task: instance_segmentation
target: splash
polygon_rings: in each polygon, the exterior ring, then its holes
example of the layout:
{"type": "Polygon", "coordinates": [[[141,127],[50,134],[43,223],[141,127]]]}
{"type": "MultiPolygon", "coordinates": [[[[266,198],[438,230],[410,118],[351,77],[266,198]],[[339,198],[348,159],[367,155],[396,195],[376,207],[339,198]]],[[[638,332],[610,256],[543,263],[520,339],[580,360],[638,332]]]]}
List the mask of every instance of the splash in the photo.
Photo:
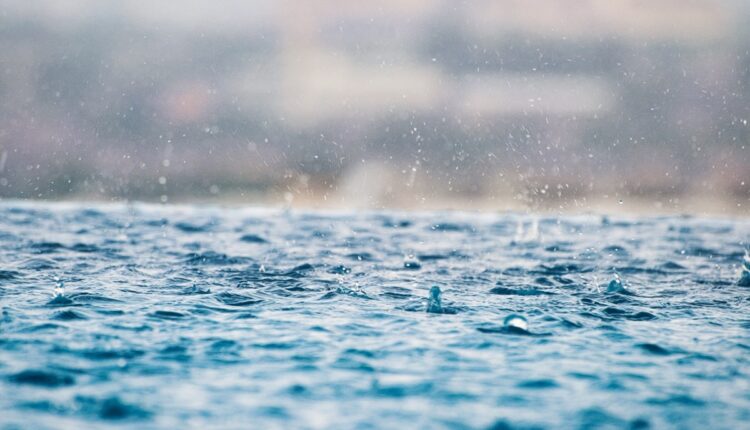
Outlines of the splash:
{"type": "Polygon", "coordinates": [[[539,220],[533,217],[529,224],[528,229],[525,228],[524,220],[519,219],[516,226],[516,230],[515,235],[513,241],[515,243],[531,243],[540,241],[541,237],[539,226],[539,220]]]}
{"type": "Polygon", "coordinates": [[[55,286],[54,293],[53,297],[60,297],[64,296],[64,283],[59,277],[55,277],[55,286]]]}
{"type": "Polygon", "coordinates": [[[403,265],[404,269],[417,270],[421,268],[421,264],[419,262],[418,258],[413,254],[408,254],[404,256],[404,261],[403,265]]]}
{"type": "Polygon", "coordinates": [[[65,306],[69,306],[74,304],[72,300],[65,296],[64,287],[64,283],[59,277],[55,277],[55,287],[53,297],[46,305],[56,307],[65,306]]]}
{"type": "Polygon", "coordinates": [[[428,302],[426,310],[427,313],[443,313],[444,311],[442,304],[442,294],[440,288],[437,286],[432,286],[429,292],[428,302]]]}
{"type": "Polygon", "coordinates": [[[615,272],[614,277],[607,285],[606,292],[609,294],[628,294],[630,293],[626,286],[623,283],[621,278],[619,274],[615,272]]]}
{"type": "Polygon", "coordinates": [[[740,278],[737,283],[740,286],[746,287],[750,287],[750,250],[746,250],[744,255],[740,278]]]}
{"type": "Polygon", "coordinates": [[[528,320],[524,316],[517,314],[509,314],[504,320],[503,325],[505,330],[509,332],[528,332],[528,320]]]}

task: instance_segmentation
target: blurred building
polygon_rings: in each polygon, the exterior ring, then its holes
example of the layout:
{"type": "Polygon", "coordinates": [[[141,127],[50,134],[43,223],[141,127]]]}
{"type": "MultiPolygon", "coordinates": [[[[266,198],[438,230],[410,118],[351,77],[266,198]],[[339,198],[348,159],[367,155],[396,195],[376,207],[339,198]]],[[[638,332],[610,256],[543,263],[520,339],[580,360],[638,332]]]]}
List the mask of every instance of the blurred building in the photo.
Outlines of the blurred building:
{"type": "Polygon", "coordinates": [[[305,205],[563,209],[584,210],[621,202],[687,211],[707,207],[747,214],[750,203],[750,101],[747,93],[750,74],[750,7],[740,1],[677,0],[479,1],[406,0],[367,4],[337,1],[304,2],[254,1],[142,1],[138,2],[50,1],[35,2],[0,1],[0,193],[1,197],[132,199],[171,201],[214,198],[250,203],[289,201],[305,205]]]}

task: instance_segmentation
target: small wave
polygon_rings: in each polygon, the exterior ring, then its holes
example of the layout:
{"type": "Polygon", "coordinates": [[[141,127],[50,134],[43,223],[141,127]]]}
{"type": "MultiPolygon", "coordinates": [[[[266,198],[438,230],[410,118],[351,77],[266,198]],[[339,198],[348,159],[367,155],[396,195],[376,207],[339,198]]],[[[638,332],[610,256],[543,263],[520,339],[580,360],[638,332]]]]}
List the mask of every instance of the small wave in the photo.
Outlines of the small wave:
{"type": "Polygon", "coordinates": [[[243,295],[226,292],[222,292],[214,295],[213,297],[218,301],[226,305],[242,307],[256,305],[263,302],[261,300],[256,298],[250,297],[243,295]]]}
{"type": "Polygon", "coordinates": [[[240,237],[240,241],[247,243],[259,244],[263,244],[268,243],[268,241],[260,236],[253,234],[246,234],[240,237]]]}
{"type": "Polygon", "coordinates": [[[53,388],[68,386],[75,384],[75,380],[72,376],[47,370],[43,370],[29,369],[12,375],[7,379],[15,384],[32,385],[53,388]]]}
{"type": "Polygon", "coordinates": [[[74,301],[62,294],[58,294],[53,297],[53,299],[47,302],[46,305],[52,307],[58,307],[71,306],[76,305],[74,301]]]}
{"type": "Polygon", "coordinates": [[[187,222],[178,222],[174,224],[175,228],[180,231],[186,233],[200,233],[207,232],[211,230],[213,225],[210,223],[200,225],[187,222]]]}
{"type": "Polygon", "coordinates": [[[80,292],[82,293],[72,293],[67,297],[76,303],[121,303],[121,300],[94,293],[80,292]]]}
{"type": "Polygon", "coordinates": [[[109,421],[142,420],[150,418],[152,414],[145,409],[135,404],[125,402],[116,396],[101,398],[86,396],[78,396],[75,398],[76,408],[82,414],[96,417],[103,420],[109,421]]]}
{"type": "Polygon", "coordinates": [[[120,359],[130,360],[145,355],[145,351],[138,349],[121,349],[99,348],[94,348],[75,352],[76,354],[91,360],[122,360],[120,359]]]}
{"type": "Polygon", "coordinates": [[[35,242],[30,245],[30,249],[31,249],[33,253],[40,254],[48,254],[57,252],[65,248],[64,245],[58,242],[35,242]]]}
{"type": "Polygon", "coordinates": [[[672,354],[672,351],[657,344],[653,343],[640,343],[635,345],[642,350],[650,354],[664,356],[672,354]]]}
{"type": "Polygon", "coordinates": [[[507,295],[530,296],[553,295],[554,293],[536,289],[516,289],[500,286],[492,288],[489,292],[490,294],[501,295],[507,295]]]}
{"type": "Polygon", "coordinates": [[[102,253],[103,249],[96,245],[93,244],[77,243],[73,245],[68,249],[76,252],[85,253],[102,253]]]}
{"type": "Polygon", "coordinates": [[[192,286],[185,288],[181,290],[180,294],[189,295],[201,295],[210,294],[211,292],[210,288],[198,286],[199,285],[192,285],[192,286]]]}
{"type": "Polygon", "coordinates": [[[84,313],[71,310],[67,310],[60,312],[56,313],[53,317],[53,319],[63,321],[68,321],[85,320],[89,319],[84,313]]]}
{"type": "Polygon", "coordinates": [[[237,257],[231,257],[225,254],[208,251],[210,252],[198,253],[189,253],[185,258],[185,263],[192,265],[236,265],[249,263],[251,260],[247,258],[237,257]]]}
{"type": "Polygon", "coordinates": [[[533,379],[523,381],[517,384],[517,387],[527,389],[532,389],[536,390],[545,389],[556,388],[560,385],[555,381],[551,379],[533,379]]]}
{"type": "Polygon", "coordinates": [[[58,263],[52,260],[43,258],[30,258],[21,263],[20,268],[26,270],[30,270],[37,271],[58,269],[59,266],[58,263]]]}
{"type": "Polygon", "coordinates": [[[14,280],[20,277],[21,276],[20,272],[15,271],[11,270],[0,270],[0,282],[3,281],[7,281],[14,280]]]}
{"type": "Polygon", "coordinates": [[[583,266],[578,264],[570,263],[566,264],[559,264],[551,265],[541,264],[538,269],[531,271],[531,273],[546,275],[555,275],[576,274],[587,273],[595,270],[591,267],[583,266]]]}

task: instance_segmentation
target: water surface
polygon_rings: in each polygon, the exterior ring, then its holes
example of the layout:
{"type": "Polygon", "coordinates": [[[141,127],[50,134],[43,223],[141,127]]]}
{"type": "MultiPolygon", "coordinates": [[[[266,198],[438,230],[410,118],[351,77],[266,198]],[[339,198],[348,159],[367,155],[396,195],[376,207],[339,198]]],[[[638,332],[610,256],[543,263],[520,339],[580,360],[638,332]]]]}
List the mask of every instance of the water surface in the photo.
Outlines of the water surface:
{"type": "Polygon", "coordinates": [[[0,208],[0,428],[100,428],[111,424],[124,428],[496,428],[741,428],[750,421],[750,288],[738,285],[745,244],[750,236],[749,221],[679,217],[572,216],[536,218],[519,214],[416,213],[332,213],[142,205],[100,206],[4,203],[0,208]]]}

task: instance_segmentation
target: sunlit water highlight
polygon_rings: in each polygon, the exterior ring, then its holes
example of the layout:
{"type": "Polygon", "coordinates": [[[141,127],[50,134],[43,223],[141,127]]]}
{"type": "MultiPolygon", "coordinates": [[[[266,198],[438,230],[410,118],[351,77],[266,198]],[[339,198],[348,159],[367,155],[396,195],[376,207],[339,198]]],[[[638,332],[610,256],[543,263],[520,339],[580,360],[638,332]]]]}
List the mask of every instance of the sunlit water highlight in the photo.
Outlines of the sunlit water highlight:
{"type": "Polygon", "coordinates": [[[676,217],[627,218],[594,216],[531,218],[521,215],[487,215],[456,213],[320,213],[140,205],[85,208],[77,205],[4,203],[0,215],[0,428],[96,428],[113,423],[129,428],[741,428],[750,421],[750,263],[742,258],[750,230],[749,221],[676,217]]]}

